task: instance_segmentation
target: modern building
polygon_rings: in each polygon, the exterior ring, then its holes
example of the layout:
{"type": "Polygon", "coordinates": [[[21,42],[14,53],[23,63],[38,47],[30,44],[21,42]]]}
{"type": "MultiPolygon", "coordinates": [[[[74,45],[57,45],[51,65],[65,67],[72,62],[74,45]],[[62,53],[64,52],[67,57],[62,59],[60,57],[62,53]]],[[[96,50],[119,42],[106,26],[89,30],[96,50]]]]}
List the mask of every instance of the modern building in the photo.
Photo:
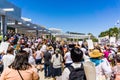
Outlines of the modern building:
{"type": "Polygon", "coordinates": [[[18,7],[11,3],[6,0],[0,0],[0,8],[4,10],[6,15],[11,18],[15,19],[16,20],[20,20],[21,18],[21,8],[18,7]],[[10,9],[15,9],[11,11],[10,10],[10,9]],[[6,10],[5,11],[5,9],[6,9],[6,10]],[[7,9],[8,9],[8,10],[7,11],[7,9]]]}
{"type": "Polygon", "coordinates": [[[26,33],[30,34],[35,35],[38,37],[40,35],[47,34],[45,35],[50,35],[50,37],[52,36],[56,37],[57,40],[66,39],[82,39],[91,37],[89,35],[79,34],[77,33],[76,35],[74,32],[74,34],[70,32],[68,33],[63,33],[61,29],[53,28],[49,28],[49,30],[47,29],[43,26],[36,24],[32,23],[32,20],[28,18],[22,17],[21,15],[22,11],[21,8],[20,8],[16,6],[10,2],[6,0],[0,0],[0,19],[1,29],[0,27],[1,34],[4,38],[4,36],[7,32],[7,28],[8,26],[14,28],[16,32],[26,33]]]}
{"type": "Polygon", "coordinates": [[[70,39],[68,40],[73,39],[73,41],[76,40],[83,39],[81,40],[88,38],[90,38],[90,35],[86,35],[83,33],[69,32],[63,33],[61,29],[53,28],[49,28],[50,31],[54,38],[55,36],[56,40],[59,40],[57,41],[61,40],[65,40],[70,39]]]}
{"type": "Polygon", "coordinates": [[[47,32],[48,30],[46,28],[41,26],[37,24],[32,23],[31,20],[32,19],[26,18],[21,16],[22,11],[21,8],[20,8],[16,6],[10,2],[6,0],[0,0],[0,24],[1,24],[0,28],[1,26],[0,30],[1,36],[2,34],[4,38],[4,36],[7,32],[7,28],[8,26],[14,28],[17,33],[18,31],[24,33],[25,32],[26,33],[32,31],[30,32],[35,32],[35,35],[38,36],[38,34],[42,32],[47,33],[49,32],[47,32]]]}

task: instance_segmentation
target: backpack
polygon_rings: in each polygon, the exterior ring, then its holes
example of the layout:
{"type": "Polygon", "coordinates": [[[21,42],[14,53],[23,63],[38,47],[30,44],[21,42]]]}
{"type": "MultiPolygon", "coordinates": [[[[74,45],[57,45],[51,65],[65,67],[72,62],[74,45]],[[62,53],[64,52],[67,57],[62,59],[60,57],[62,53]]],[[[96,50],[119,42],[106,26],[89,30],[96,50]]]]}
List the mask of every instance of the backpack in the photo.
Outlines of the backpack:
{"type": "Polygon", "coordinates": [[[74,66],[69,66],[68,69],[70,70],[69,79],[70,80],[86,80],[85,72],[84,71],[83,64],[81,64],[81,67],[77,68],[72,67],[74,66]]]}

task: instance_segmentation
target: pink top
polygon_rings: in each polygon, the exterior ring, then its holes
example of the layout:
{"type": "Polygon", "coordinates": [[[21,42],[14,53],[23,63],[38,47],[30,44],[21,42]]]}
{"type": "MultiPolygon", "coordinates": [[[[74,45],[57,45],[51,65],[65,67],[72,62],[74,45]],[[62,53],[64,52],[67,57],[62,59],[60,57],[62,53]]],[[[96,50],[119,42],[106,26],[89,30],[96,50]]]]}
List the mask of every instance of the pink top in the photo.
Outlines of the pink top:
{"type": "Polygon", "coordinates": [[[110,62],[108,59],[108,57],[110,53],[111,52],[106,50],[104,53],[104,57],[110,62]]]}
{"type": "MultiPolygon", "coordinates": [[[[17,70],[12,69],[8,68],[6,69],[5,69],[1,75],[0,80],[22,80],[17,70]]],[[[35,68],[31,68],[27,70],[25,70],[21,71],[23,70],[19,71],[22,76],[24,80],[39,80],[39,77],[35,68]]]]}

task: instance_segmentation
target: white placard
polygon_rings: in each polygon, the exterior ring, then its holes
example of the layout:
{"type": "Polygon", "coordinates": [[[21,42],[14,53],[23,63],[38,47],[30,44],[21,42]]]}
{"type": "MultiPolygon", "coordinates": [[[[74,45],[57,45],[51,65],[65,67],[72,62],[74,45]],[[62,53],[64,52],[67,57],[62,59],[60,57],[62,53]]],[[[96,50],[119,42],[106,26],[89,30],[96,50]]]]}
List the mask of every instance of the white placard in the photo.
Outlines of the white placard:
{"type": "Polygon", "coordinates": [[[88,45],[88,49],[94,49],[93,41],[91,40],[87,40],[88,45]]]}
{"type": "Polygon", "coordinates": [[[114,37],[110,37],[110,45],[114,45],[116,42],[116,38],[114,37]]]}
{"type": "Polygon", "coordinates": [[[117,45],[120,45],[120,41],[117,41],[117,45]]]}
{"type": "Polygon", "coordinates": [[[7,52],[7,51],[9,44],[8,42],[1,42],[0,47],[0,53],[4,51],[5,55],[7,52]]]}

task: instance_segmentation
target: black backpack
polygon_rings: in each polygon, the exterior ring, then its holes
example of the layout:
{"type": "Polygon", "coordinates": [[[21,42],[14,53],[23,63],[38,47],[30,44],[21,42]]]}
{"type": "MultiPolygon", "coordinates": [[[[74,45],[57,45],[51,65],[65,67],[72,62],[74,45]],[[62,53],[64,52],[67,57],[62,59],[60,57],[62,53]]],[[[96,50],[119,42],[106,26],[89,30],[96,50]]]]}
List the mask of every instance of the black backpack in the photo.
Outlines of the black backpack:
{"type": "Polygon", "coordinates": [[[69,66],[68,69],[70,70],[69,79],[70,80],[86,80],[86,78],[83,65],[82,63],[80,68],[74,68],[73,66],[69,66]]]}

